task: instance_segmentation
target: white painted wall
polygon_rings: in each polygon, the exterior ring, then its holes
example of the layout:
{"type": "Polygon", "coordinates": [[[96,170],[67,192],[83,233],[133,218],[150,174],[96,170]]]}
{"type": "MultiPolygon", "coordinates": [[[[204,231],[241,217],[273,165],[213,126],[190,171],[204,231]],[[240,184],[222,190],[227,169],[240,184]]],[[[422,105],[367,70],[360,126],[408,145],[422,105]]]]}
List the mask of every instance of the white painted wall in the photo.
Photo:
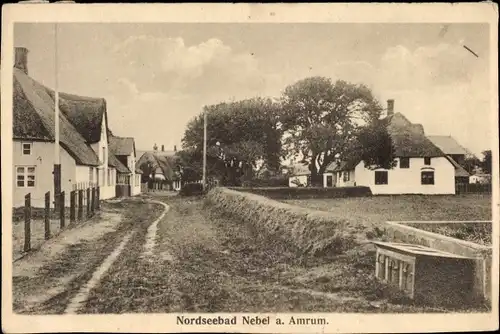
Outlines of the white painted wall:
{"type": "Polygon", "coordinates": [[[328,187],[327,184],[327,180],[328,176],[331,176],[332,178],[332,186],[330,187],[334,187],[336,186],[336,182],[334,173],[333,173],[328,172],[323,174],[323,187],[328,187]]]}
{"type": "Polygon", "coordinates": [[[141,193],[141,185],[140,174],[136,174],[134,169],[134,172],[131,177],[131,195],[133,196],[137,195],[141,193]]]}
{"type": "Polygon", "coordinates": [[[101,124],[101,134],[100,141],[91,145],[91,146],[98,156],[101,164],[96,171],[96,176],[95,180],[100,187],[100,191],[101,199],[107,199],[116,197],[116,190],[115,186],[108,185],[108,165],[109,149],[108,144],[107,129],[106,118],[103,113],[103,118],[101,124]]]}
{"type": "MultiPolygon", "coordinates": [[[[44,207],[45,203],[44,197],[46,192],[50,190],[51,196],[51,207],[53,207],[54,185],[53,173],[54,161],[54,142],[34,142],[13,140],[13,175],[12,179],[13,185],[13,207],[24,206],[24,196],[31,192],[31,198],[32,206],[37,207],[44,207]],[[23,187],[24,188],[17,187],[16,166],[35,166],[35,187],[31,188],[23,187]],[[22,155],[22,143],[32,143],[31,155],[22,155]]],[[[69,205],[70,191],[73,191],[72,186],[77,177],[75,161],[62,147],[60,151],[61,175],[61,190],[65,192],[67,205],[69,205]]],[[[87,168],[87,182],[88,180],[88,166],[87,168]]]]}
{"type": "Polygon", "coordinates": [[[356,177],[355,181],[357,186],[369,186],[373,194],[455,194],[455,184],[454,177],[455,173],[454,166],[444,157],[436,157],[431,159],[431,166],[424,165],[424,158],[410,158],[410,168],[406,169],[399,168],[399,158],[397,166],[388,171],[388,185],[375,185],[375,171],[365,168],[362,161],[355,168],[354,173],[356,177]],[[434,168],[434,185],[421,185],[421,171],[429,167],[434,168]]]}
{"type": "Polygon", "coordinates": [[[289,177],[289,187],[298,187],[298,185],[293,182],[297,180],[306,187],[307,183],[308,175],[295,175],[289,177]]]}
{"type": "Polygon", "coordinates": [[[469,183],[477,183],[486,184],[491,183],[491,176],[487,175],[471,175],[469,178],[469,183]]]}
{"type": "Polygon", "coordinates": [[[355,170],[349,170],[351,171],[347,171],[337,172],[336,186],[339,187],[350,187],[356,185],[358,185],[355,178],[356,174],[355,170]],[[348,174],[348,178],[347,181],[344,181],[344,174],[348,174]]]}

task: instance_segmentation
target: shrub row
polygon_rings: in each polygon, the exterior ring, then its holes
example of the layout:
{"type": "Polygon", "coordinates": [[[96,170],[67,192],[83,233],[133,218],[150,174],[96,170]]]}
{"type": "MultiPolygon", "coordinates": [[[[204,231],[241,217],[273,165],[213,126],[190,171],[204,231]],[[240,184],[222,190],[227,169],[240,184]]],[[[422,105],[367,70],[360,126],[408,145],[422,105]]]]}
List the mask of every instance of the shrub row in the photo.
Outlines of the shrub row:
{"type": "Polygon", "coordinates": [[[335,217],[331,213],[303,208],[271,200],[265,197],[254,194],[236,191],[231,189],[219,187],[212,190],[208,193],[205,199],[206,208],[212,213],[246,223],[252,224],[254,229],[277,237],[292,245],[302,253],[315,256],[341,253],[351,248],[356,244],[355,236],[360,227],[346,220],[335,217]]]}
{"type": "Polygon", "coordinates": [[[203,185],[200,183],[188,183],[183,185],[179,192],[180,197],[181,196],[199,196],[203,194],[203,185]]]}
{"type": "Polygon", "coordinates": [[[274,199],[299,199],[322,198],[360,197],[372,195],[370,188],[368,187],[356,186],[358,187],[336,187],[332,188],[312,187],[263,187],[259,188],[253,187],[232,187],[229,189],[252,193],[274,199]]]}

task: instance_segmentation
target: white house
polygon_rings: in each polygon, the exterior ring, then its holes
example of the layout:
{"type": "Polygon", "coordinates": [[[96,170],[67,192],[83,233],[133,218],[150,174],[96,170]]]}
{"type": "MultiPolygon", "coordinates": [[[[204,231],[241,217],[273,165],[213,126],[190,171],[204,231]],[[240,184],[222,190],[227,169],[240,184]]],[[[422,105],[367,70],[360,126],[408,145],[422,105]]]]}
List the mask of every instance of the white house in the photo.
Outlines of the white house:
{"type": "Polygon", "coordinates": [[[141,190],[141,171],[135,168],[136,162],[136,151],[134,138],[128,137],[109,136],[110,153],[115,157],[118,162],[114,161],[118,171],[117,180],[117,184],[130,188],[124,191],[129,195],[134,196],[140,194],[141,190]]]}
{"type": "MultiPolygon", "coordinates": [[[[55,150],[55,111],[54,92],[28,76],[27,48],[15,48],[15,62],[13,72],[13,166],[13,205],[16,207],[24,205],[24,196],[30,192],[32,200],[32,205],[36,207],[43,207],[45,193],[50,191],[52,204],[54,193],[53,173],[55,150]]],[[[66,199],[69,205],[69,193],[78,185],[88,185],[100,182],[102,187],[101,197],[113,196],[107,192],[106,185],[98,180],[99,170],[105,172],[107,168],[106,145],[106,133],[103,129],[107,128],[105,112],[105,100],[82,97],[66,94],[60,94],[60,153],[61,175],[61,190],[67,194],[66,199]],[[87,113],[94,115],[100,115],[100,120],[96,125],[80,122],[81,118],[68,116],[87,113]],[[87,134],[96,140],[90,141],[86,138],[87,134]]]]}
{"type": "Polygon", "coordinates": [[[351,186],[369,186],[373,194],[455,194],[455,166],[449,157],[436,146],[425,136],[423,128],[420,124],[413,124],[404,116],[400,113],[394,113],[394,100],[388,100],[388,113],[389,121],[388,130],[393,142],[396,166],[390,170],[384,169],[377,169],[373,170],[366,167],[363,161],[356,160],[333,163],[333,169],[336,173],[336,187],[351,186]]]}

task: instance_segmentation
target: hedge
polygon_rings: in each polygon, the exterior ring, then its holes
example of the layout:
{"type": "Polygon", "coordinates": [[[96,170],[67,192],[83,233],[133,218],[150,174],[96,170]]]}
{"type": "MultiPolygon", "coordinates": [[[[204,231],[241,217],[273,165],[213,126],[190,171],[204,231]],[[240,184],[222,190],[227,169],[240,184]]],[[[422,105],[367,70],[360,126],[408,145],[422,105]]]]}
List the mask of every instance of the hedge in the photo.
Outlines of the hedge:
{"type": "Polygon", "coordinates": [[[184,184],[179,192],[180,197],[181,196],[198,196],[203,194],[203,185],[200,183],[186,183],[188,184],[184,184]]]}
{"type": "Polygon", "coordinates": [[[313,187],[235,187],[231,187],[230,189],[259,195],[274,199],[299,199],[322,198],[360,197],[367,196],[371,196],[371,191],[369,187],[356,186],[358,187],[335,187],[331,188],[313,187]]]}
{"type": "Polygon", "coordinates": [[[301,253],[315,256],[331,254],[339,254],[353,247],[356,243],[355,235],[360,231],[360,226],[344,219],[336,217],[330,213],[295,206],[271,200],[265,197],[254,194],[237,191],[227,188],[219,187],[211,190],[205,198],[205,206],[209,212],[223,217],[250,224],[257,230],[277,237],[292,245],[301,253]]]}

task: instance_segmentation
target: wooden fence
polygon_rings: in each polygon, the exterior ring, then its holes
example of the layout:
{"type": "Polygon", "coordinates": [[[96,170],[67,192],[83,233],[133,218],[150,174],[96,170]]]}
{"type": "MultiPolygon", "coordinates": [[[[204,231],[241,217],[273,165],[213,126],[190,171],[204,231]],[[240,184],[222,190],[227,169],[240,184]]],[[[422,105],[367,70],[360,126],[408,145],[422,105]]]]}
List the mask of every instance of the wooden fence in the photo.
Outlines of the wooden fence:
{"type": "Polygon", "coordinates": [[[469,184],[456,184],[456,194],[480,193],[487,194],[491,194],[492,192],[492,185],[491,183],[485,184],[475,183],[471,183],[469,184]]]}
{"type": "Polygon", "coordinates": [[[44,240],[50,239],[53,233],[51,230],[51,222],[55,219],[59,221],[59,231],[66,229],[66,219],[68,218],[71,226],[92,217],[100,208],[100,188],[98,187],[87,188],[85,192],[84,189],[75,189],[69,193],[69,208],[65,206],[67,196],[65,192],[61,192],[59,196],[55,196],[54,202],[59,202],[53,207],[58,208],[58,212],[51,208],[51,192],[45,193],[45,208],[41,211],[31,207],[31,194],[25,195],[24,216],[24,252],[29,252],[32,248],[32,239],[33,235],[32,228],[32,223],[34,219],[40,219],[43,214],[44,228],[44,240]]]}

